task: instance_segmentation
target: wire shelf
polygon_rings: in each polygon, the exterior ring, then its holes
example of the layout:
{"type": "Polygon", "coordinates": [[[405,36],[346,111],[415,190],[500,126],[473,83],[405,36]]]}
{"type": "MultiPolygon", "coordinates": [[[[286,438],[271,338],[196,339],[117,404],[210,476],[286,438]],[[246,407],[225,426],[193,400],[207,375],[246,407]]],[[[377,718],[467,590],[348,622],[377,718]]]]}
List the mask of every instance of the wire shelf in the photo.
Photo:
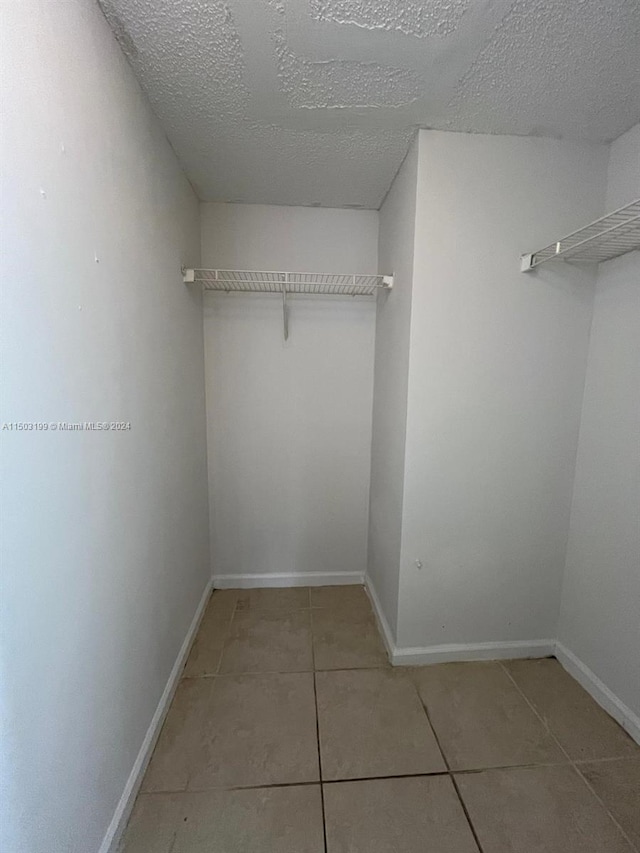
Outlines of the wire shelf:
{"type": "Polygon", "coordinates": [[[597,263],[611,259],[640,248],[640,199],[631,203],[583,228],[576,231],[536,252],[524,255],[521,259],[521,271],[528,271],[548,261],[560,258],[570,260],[597,263]]]}
{"type": "Polygon", "coordinates": [[[374,296],[379,289],[391,289],[393,282],[392,276],[361,274],[341,274],[238,270],[184,269],[183,274],[184,281],[200,283],[207,291],[300,294],[343,296],[374,296]]]}

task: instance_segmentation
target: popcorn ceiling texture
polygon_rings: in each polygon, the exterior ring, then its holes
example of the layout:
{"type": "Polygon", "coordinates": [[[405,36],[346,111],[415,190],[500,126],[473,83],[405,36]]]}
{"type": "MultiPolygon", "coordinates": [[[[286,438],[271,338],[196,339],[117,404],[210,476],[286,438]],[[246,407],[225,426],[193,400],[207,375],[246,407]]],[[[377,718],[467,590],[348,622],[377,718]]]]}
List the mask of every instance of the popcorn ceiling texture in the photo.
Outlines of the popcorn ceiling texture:
{"type": "Polygon", "coordinates": [[[615,138],[640,120],[640,0],[260,0],[100,0],[103,10],[200,197],[206,200],[378,208],[418,127],[474,132],[542,135],[602,142],[615,138]]]}
{"type": "Polygon", "coordinates": [[[410,70],[386,66],[375,63],[365,63],[346,60],[330,60],[319,62],[311,62],[301,59],[288,49],[284,33],[278,30],[274,36],[278,61],[278,74],[282,91],[286,93],[290,104],[299,108],[347,107],[360,106],[364,107],[397,106],[410,103],[418,98],[421,92],[421,79],[410,70]]]}
{"type": "Polygon", "coordinates": [[[566,135],[608,142],[619,133],[628,120],[633,124],[640,116],[640,3],[636,0],[594,3],[587,0],[563,0],[559,2],[516,0],[491,39],[483,48],[460,80],[447,110],[447,125],[450,129],[494,133],[496,127],[509,126],[514,135],[566,135]],[[577,88],[576,97],[568,99],[566,93],[577,88]]]}
{"type": "Polygon", "coordinates": [[[369,29],[397,30],[404,34],[420,37],[433,36],[444,36],[454,32],[461,18],[469,4],[469,0],[434,0],[430,4],[421,0],[355,0],[309,0],[311,15],[319,20],[328,21],[340,24],[350,24],[369,29]]]}

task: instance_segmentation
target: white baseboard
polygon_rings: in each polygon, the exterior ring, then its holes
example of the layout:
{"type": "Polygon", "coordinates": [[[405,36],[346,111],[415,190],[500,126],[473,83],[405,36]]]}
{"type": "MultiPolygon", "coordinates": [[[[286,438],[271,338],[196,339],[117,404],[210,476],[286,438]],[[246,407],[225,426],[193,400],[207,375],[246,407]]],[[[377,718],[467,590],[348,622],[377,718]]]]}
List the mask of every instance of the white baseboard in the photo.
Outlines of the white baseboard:
{"type": "Polygon", "coordinates": [[[390,661],[393,663],[394,656],[397,650],[392,630],[385,615],[375,588],[368,574],[364,580],[365,588],[372,603],[373,608],[383,639],[390,661]]]}
{"type": "Polygon", "coordinates": [[[218,589],[241,588],[256,588],[260,587],[267,588],[311,586],[350,585],[360,584],[364,582],[363,574],[354,572],[349,573],[341,572],[331,572],[327,573],[284,573],[262,574],[213,575],[213,586],[218,589]]]}
{"type": "Polygon", "coordinates": [[[371,601],[390,660],[394,666],[411,665],[425,665],[461,661],[556,657],[561,664],[595,700],[605,710],[623,727],[634,740],[640,744],[640,717],[620,700],[579,658],[559,641],[549,639],[522,641],[488,642],[471,644],[449,644],[426,647],[403,648],[396,646],[393,635],[372,582],[368,575],[365,579],[365,586],[371,601]]]}
{"type": "Polygon", "coordinates": [[[183,642],[145,736],[109,826],[99,849],[98,853],[117,853],[120,840],[125,828],[166,715],[176,690],[184,666],[211,592],[213,582],[209,581],[204,591],[197,609],[183,642]]]}
{"type": "Polygon", "coordinates": [[[555,653],[555,641],[551,639],[519,641],[488,642],[467,644],[447,644],[424,647],[398,647],[395,643],[392,632],[382,608],[378,596],[370,578],[366,577],[365,582],[390,660],[394,666],[413,665],[425,665],[461,661],[488,660],[524,658],[538,658],[550,656],[555,653]]]}
{"type": "Polygon", "coordinates": [[[620,700],[576,655],[560,642],[556,642],[556,648],[555,655],[560,663],[579,684],[593,697],[595,701],[621,725],[636,742],[640,744],[640,717],[620,700]]]}
{"type": "Polygon", "coordinates": [[[548,657],[554,654],[555,645],[553,640],[547,639],[540,640],[510,641],[485,642],[462,644],[444,644],[425,647],[411,647],[397,648],[393,656],[392,663],[396,665],[425,665],[450,662],[530,658],[541,658],[548,657]]]}

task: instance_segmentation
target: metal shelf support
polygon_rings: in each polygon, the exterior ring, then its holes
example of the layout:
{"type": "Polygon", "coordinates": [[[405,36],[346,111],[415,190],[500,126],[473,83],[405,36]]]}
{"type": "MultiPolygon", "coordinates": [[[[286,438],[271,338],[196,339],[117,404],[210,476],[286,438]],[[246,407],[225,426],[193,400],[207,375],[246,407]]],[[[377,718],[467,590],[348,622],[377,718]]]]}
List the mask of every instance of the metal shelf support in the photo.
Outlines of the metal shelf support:
{"type": "Polygon", "coordinates": [[[550,260],[559,259],[597,263],[611,259],[640,248],[640,198],[553,243],[538,251],[522,255],[520,261],[520,270],[525,273],[550,260]]]}
{"type": "Polygon", "coordinates": [[[393,289],[393,276],[365,274],[342,274],[285,272],[275,271],[198,269],[182,268],[182,274],[184,283],[199,283],[205,291],[282,294],[284,341],[289,337],[289,295],[316,295],[366,297],[376,296],[376,292],[393,289]]]}

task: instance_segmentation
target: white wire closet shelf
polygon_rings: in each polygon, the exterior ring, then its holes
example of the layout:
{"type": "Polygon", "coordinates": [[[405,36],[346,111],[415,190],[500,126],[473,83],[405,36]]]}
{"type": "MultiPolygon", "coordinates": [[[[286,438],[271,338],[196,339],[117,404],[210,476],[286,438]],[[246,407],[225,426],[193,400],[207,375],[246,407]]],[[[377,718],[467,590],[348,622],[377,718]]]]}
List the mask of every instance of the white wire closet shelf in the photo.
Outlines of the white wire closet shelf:
{"type": "Polygon", "coordinates": [[[287,296],[293,294],[344,296],[358,297],[365,296],[373,296],[379,291],[392,289],[393,283],[393,276],[365,274],[318,273],[274,271],[246,270],[182,269],[184,283],[200,283],[206,291],[282,294],[284,340],[288,340],[289,330],[289,315],[287,296]]]}
{"type": "Polygon", "coordinates": [[[381,289],[390,289],[394,283],[392,277],[380,275],[267,271],[249,270],[184,269],[183,274],[184,281],[200,283],[205,290],[231,292],[244,292],[360,296],[371,296],[381,289]]]}
{"type": "Polygon", "coordinates": [[[526,254],[521,257],[521,271],[525,272],[551,260],[558,259],[596,263],[603,262],[640,248],[640,198],[623,207],[568,235],[536,252],[526,254]]]}

